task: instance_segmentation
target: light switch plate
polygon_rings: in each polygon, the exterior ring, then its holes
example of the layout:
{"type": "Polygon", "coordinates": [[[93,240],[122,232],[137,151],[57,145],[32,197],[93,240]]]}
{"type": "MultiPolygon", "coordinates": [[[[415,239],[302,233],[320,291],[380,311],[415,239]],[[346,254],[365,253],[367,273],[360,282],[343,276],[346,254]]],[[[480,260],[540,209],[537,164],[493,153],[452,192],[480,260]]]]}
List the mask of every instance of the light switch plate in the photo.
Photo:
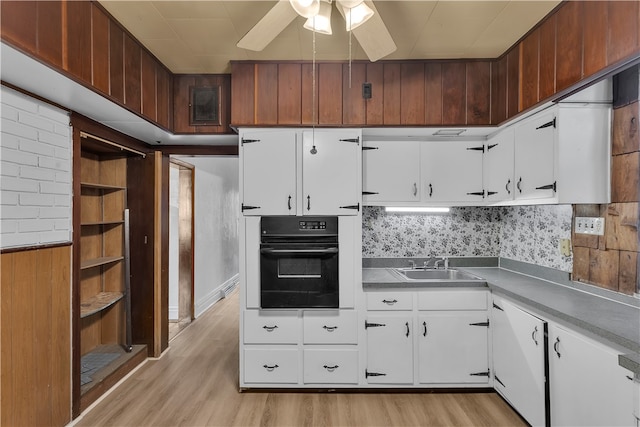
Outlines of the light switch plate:
{"type": "Polygon", "coordinates": [[[574,227],[575,233],[580,234],[600,235],[604,235],[605,218],[599,217],[576,217],[574,227]]]}

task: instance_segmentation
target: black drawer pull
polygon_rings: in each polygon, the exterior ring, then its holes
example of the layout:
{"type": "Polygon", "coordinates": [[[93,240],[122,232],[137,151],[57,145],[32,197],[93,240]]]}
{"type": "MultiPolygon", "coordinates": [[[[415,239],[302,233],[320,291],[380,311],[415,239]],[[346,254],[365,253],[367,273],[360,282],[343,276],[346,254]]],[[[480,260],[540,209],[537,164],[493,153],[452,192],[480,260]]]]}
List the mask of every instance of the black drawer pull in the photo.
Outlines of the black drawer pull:
{"type": "Polygon", "coordinates": [[[559,347],[560,341],[559,337],[557,337],[555,342],[553,346],[554,350],[556,353],[558,358],[562,357],[561,356],[561,354],[559,351],[559,347]]]}
{"type": "Polygon", "coordinates": [[[333,372],[340,366],[338,365],[330,366],[324,365],[323,368],[324,368],[329,372],[333,372]]]}
{"type": "Polygon", "coordinates": [[[263,330],[264,329],[268,332],[272,332],[279,327],[277,325],[271,326],[265,326],[267,325],[263,326],[263,330]]]}
{"type": "Polygon", "coordinates": [[[328,332],[332,332],[336,330],[339,327],[335,326],[325,326],[327,325],[323,326],[323,330],[324,329],[328,332]]]}
{"type": "Polygon", "coordinates": [[[275,370],[275,369],[279,367],[277,364],[270,366],[265,364],[265,365],[262,366],[269,372],[271,372],[275,370]]]}
{"type": "Polygon", "coordinates": [[[383,299],[382,302],[388,305],[393,305],[398,302],[396,299],[390,300],[383,299]]]}

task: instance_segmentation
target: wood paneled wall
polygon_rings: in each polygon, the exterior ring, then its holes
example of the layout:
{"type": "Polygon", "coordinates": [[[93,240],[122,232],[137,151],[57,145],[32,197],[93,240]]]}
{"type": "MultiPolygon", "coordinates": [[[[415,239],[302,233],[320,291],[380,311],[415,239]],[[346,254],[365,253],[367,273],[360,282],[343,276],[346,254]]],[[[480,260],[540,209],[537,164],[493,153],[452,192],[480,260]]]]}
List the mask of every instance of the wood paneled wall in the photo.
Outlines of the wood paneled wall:
{"type": "MultiPolygon", "coordinates": [[[[638,2],[632,1],[565,1],[559,7],[505,54],[510,60],[519,55],[519,87],[515,86],[513,78],[508,78],[509,91],[508,98],[507,118],[527,109],[576,84],[583,80],[602,72],[622,61],[632,59],[640,53],[640,12],[638,2]],[[517,88],[519,97],[514,94],[517,88]],[[514,108],[517,103],[517,112],[514,108]]],[[[512,69],[513,77],[517,71],[512,69]]],[[[515,68],[515,64],[509,64],[515,68]]]]}
{"type": "Polygon", "coordinates": [[[492,61],[462,61],[454,61],[354,62],[349,69],[349,64],[340,62],[321,62],[316,64],[315,77],[315,97],[313,93],[313,70],[311,62],[232,62],[232,95],[231,124],[236,125],[304,125],[315,124],[325,126],[395,126],[488,125],[492,123],[492,61]],[[372,96],[369,100],[362,97],[362,85],[365,81],[372,84],[372,96]]]}
{"type": "Polygon", "coordinates": [[[97,2],[60,0],[40,1],[0,1],[0,33],[3,40],[40,60],[65,73],[72,78],[135,113],[155,123],[164,129],[171,130],[173,118],[172,93],[172,73],[114,20],[97,2]]]}
{"type": "Polygon", "coordinates": [[[4,426],[33,425],[66,425],[71,419],[71,272],[71,246],[54,247],[3,253],[0,257],[1,285],[0,371],[1,375],[0,394],[0,423],[4,426]]]}
{"type": "Polygon", "coordinates": [[[612,154],[612,203],[608,205],[574,205],[574,216],[605,217],[605,236],[597,236],[573,234],[574,258],[573,271],[574,279],[630,295],[640,291],[640,236],[638,232],[640,209],[640,134],[637,130],[640,110],[638,100],[632,103],[614,110],[612,154]]]}
{"type": "Polygon", "coordinates": [[[213,75],[187,75],[181,74],[173,76],[174,88],[172,96],[173,100],[174,122],[173,131],[176,133],[205,133],[209,134],[232,133],[232,129],[229,127],[231,106],[231,76],[227,74],[213,75]],[[191,101],[190,96],[192,88],[203,88],[205,87],[219,87],[219,113],[220,125],[215,126],[207,125],[199,125],[195,126],[190,123],[191,105],[191,101]]]}

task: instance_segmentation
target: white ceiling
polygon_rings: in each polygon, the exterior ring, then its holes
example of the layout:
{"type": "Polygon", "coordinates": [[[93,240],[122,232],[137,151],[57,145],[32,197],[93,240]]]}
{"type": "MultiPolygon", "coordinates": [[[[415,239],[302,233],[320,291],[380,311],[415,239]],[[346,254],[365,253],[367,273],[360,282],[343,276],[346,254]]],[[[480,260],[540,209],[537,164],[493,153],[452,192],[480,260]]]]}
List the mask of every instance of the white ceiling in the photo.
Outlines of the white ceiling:
{"type": "MultiPolygon", "coordinates": [[[[164,64],[174,73],[230,73],[230,60],[312,60],[312,32],[303,29],[304,18],[298,17],[270,44],[262,52],[254,52],[236,47],[237,42],[253,27],[276,2],[272,1],[211,0],[207,1],[147,1],[100,0],[101,4],[164,64]]],[[[375,6],[399,49],[383,59],[495,58],[502,54],[558,4],[559,0],[510,0],[494,1],[472,0],[468,1],[448,0],[433,1],[413,0],[375,0],[375,6]]],[[[335,8],[332,13],[333,36],[316,35],[316,60],[347,60],[349,56],[349,36],[344,27],[344,21],[335,8]]],[[[352,38],[352,59],[367,59],[356,40],[352,38]]]]}

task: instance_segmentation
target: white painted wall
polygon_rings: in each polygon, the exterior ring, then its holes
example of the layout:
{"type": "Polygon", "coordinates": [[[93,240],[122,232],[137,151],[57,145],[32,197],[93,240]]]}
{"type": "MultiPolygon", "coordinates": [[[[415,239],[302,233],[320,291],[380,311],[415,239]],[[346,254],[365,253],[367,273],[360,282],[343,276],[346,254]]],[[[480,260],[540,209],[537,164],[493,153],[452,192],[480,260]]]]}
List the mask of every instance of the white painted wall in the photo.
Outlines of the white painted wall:
{"type": "Polygon", "coordinates": [[[0,112],[2,117],[0,143],[0,248],[6,248],[27,246],[71,241],[72,237],[72,136],[68,113],[52,106],[1,85],[0,90],[0,112]]]}
{"type": "Polygon", "coordinates": [[[169,304],[168,308],[169,316],[169,320],[179,320],[179,235],[178,231],[179,223],[179,169],[170,166],[169,203],[169,304]]]}
{"type": "Polygon", "coordinates": [[[239,269],[238,258],[238,224],[239,208],[238,157],[199,156],[195,157],[176,156],[181,160],[194,166],[195,181],[194,196],[194,256],[195,260],[194,273],[194,294],[195,318],[200,315],[222,297],[221,291],[224,287],[237,282],[239,269]]]}

